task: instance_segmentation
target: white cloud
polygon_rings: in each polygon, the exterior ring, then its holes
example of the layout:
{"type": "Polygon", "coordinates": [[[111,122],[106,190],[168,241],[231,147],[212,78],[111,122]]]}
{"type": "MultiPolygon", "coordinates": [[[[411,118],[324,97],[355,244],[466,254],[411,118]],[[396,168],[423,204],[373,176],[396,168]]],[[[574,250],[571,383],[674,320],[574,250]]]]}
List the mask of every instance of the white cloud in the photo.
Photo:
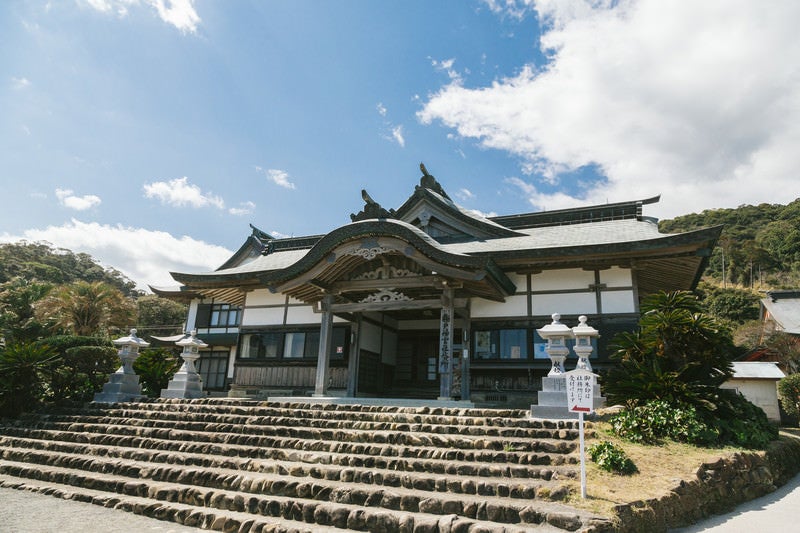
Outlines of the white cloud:
{"type": "Polygon", "coordinates": [[[106,266],[114,267],[135,282],[140,289],[146,289],[147,285],[164,286],[174,286],[178,284],[169,275],[169,271],[184,272],[204,272],[213,270],[226,261],[232,254],[230,250],[185,236],[175,237],[168,233],[118,225],[114,226],[92,222],[86,223],[73,219],[68,223],[58,226],[50,226],[44,229],[28,229],[21,236],[0,235],[0,241],[7,242],[26,240],[31,242],[46,241],[57,247],[68,249],[76,253],[87,253],[106,266]]]}
{"type": "MultiPolygon", "coordinates": [[[[769,9],[746,0],[709,0],[702,2],[542,0],[534,4],[544,28],[540,45],[551,60],[546,66],[524,65],[518,74],[478,89],[466,89],[457,77],[430,97],[417,116],[426,125],[437,120],[463,137],[478,139],[481,145],[516,155],[533,183],[529,197],[533,206],[550,208],[570,199],[571,204],[639,199],[662,193],[662,203],[647,210],[664,217],[716,207],[734,207],[743,203],[788,202],[800,195],[796,171],[800,164],[800,39],[795,22],[800,19],[800,3],[792,1],[772,2],[769,9]],[[566,172],[594,164],[607,179],[576,191],[547,194],[566,172]]],[[[524,8],[525,2],[488,2],[488,6],[524,8]]],[[[452,68],[452,64],[438,61],[436,68],[452,68]]]]}
{"type": "Polygon", "coordinates": [[[290,181],[290,175],[285,171],[277,169],[266,169],[256,166],[256,170],[265,174],[270,181],[281,187],[288,189],[295,189],[296,187],[294,183],[290,181]]]}
{"type": "Polygon", "coordinates": [[[470,200],[475,198],[475,195],[470,190],[465,188],[462,188],[455,192],[455,197],[462,201],[470,200]]]}
{"type": "Polygon", "coordinates": [[[431,59],[431,64],[435,69],[446,73],[451,80],[451,83],[456,84],[460,84],[462,81],[462,77],[453,67],[455,63],[455,58],[444,60],[438,61],[440,60],[431,59]]]}
{"type": "Polygon", "coordinates": [[[172,179],[168,182],[159,182],[149,183],[144,185],[144,190],[146,198],[157,198],[164,204],[178,207],[182,207],[186,206],[198,208],[209,206],[213,206],[224,210],[224,201],[216,195],[203,193],[201,189],[197,186],[189,183],[187,177],[172,179]]]}
{"type": "Polygon", "coordinates": [[[392,137],[401,147],[405,147],[405,141],[403,133],[403,128],[401,124],[397,126],[392,128],[392,137]]]}
{"type": "Polygon", "coordinates": [[[21,90],[27,88],[31,83],[27,78],[23,77],[19,78],[15,77],[11,77],[11,85],[14,90],[21,90]]]}
{"type": "Polygon", "coordinates": [[[125,17],[131,8],[143,5],[155,10],[161,20],[172,25],[183,33],[195,33],[201,20],[194,7],[194,0],[85,0],[88,6],[103,13],[115,13],[120,17],[125,17]]]}
{"type": "Polygon", "coordinates": [[[384,117],[387,115],[387,109],[383,104],[379,102],[376,106],[376,109],[381,116],[384,117]]]}
{"type": "Polygon", "coordinates": [[[275,238],[280,239],[290,238],[291,236],[292,235],[282,233],[277,231],[271,231],[269,234],[275,238]]]}
{"type": "Polygon", "coordinates": [[[100,204],[101,200],[98,196],[94,195],[75,196],[72,190],[56,188],[55,192],[60,204],[68,208],[80,211],[84,211],[100,204]]]}
{"type": "Polygon", "coordinates": [[[240,202],[239,207],[233,207],[228,210],[230,214],[234,215],[239,216],[247,215],[252,213],[256,206],[252,201],[240,202]]]}

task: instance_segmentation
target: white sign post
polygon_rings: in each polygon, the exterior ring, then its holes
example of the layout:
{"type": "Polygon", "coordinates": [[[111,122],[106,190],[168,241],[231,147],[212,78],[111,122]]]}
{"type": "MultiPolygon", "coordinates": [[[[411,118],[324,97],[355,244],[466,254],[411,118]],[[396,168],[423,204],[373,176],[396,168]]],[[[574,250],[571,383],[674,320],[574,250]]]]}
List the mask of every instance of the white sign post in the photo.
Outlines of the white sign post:
{"type": "Polygon", "coordinates": [[[585,499],[587,495],[586,484],[585,450],[584,437],[584,414],[593,412],[594,387],[596,382],[597,375],[588,370],[582,369],[576,369],[565,373],[567,396],[567,407],[570,412],[577,412],[579,417],[580,458],[581,470],[581,497],[585,499]]]}

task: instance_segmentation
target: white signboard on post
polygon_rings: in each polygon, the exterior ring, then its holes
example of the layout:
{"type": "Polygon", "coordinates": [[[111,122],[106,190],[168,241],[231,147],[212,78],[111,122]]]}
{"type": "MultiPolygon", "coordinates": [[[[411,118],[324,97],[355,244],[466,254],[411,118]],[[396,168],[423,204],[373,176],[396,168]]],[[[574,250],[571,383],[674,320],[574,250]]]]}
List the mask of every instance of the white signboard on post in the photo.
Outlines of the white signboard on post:
{"type": "Polygon", "coordinates": [[[565,373],[568,407],[568,411],[588,414],[593,412],[594,408],[593,402],[594,398],[595,374],[587,370],[577,369],[565,373]]]}

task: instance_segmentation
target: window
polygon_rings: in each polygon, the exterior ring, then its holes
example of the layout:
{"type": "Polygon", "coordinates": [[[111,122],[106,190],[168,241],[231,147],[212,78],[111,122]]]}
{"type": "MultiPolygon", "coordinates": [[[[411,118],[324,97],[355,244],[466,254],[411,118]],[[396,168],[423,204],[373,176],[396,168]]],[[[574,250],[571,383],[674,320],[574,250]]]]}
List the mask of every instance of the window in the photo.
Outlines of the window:
{"type": "Polygon", "coordinates": [[[210,390],[224,390],[226,385],[229,351],[227,350],[217,350],[213,351],[201,351],[200,356],[196,364],[196,368],[202,379],[204,388],[210,390]]]}
{"type": "Polygon", "coordinates": [[[232,306],[229,304],[214,304],[211,306],[210,325],[212,327],[220,327],[237,326],[239,323],[240,311],[240,307],[232,306]]]}
{"type": "Polygon", "coordinates": [[[527,335],[527,329],[494,329],[490,330],[476,330],[474,340],[475,344],[474,355],[475,359],[484,360],[513,360],[528,359],[529,355],[527,335]]]}
{"type": "Polygon", "coordinates": [[[281,355],[281,351],[283,339],[283,334],[279,332],[265,332],[263,333],[247,334],[242,336],[241,345],[240,358],[244,359],[259,358],[276,358],[281,355]]]}
{"type": "Polygon", "coordinates": [[[222,327],[235,327],[239,325],[241,314],[241,307],[228,304],[199,304],[197,308],[197,313],[195,321],[195,328],[222,327]]]}
{"type": "MultiPolygon", "coordinates": [[[[292,331],[275,331],[256,333],[246,333],[241,336],[241,346],[239,358],[244,359],[273,359],[277,358],[290,359],[305,359],[318,357],[320,337],[319,329],[292,331]]],[[[348,328],[337,327],[333,328],[330,352],[331,359],[343,359],[347,352],[348,336],[348,328]]]]}

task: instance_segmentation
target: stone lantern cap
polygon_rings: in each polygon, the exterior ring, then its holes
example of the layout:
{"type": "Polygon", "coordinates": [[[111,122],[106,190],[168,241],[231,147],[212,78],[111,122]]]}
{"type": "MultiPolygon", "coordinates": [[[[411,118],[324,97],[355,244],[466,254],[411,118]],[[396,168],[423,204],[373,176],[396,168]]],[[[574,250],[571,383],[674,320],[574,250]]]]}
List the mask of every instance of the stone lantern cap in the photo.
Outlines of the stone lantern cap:
{"type": "Polygon", "coordinates": [[[584,314],[579,317],[579,325],[572,328],[572,332],[575,337],[595,337],[599,336],[599,331],[592,327],[586,324],[587,318],[584,314]]]}
{"type": "Polygon", "coordinates": [[[178,346],[184,347],[184,349],[195,347],[196,348],[204,348],[209,345],[196,337],[196,330],[192,330],[190,333],[180,340],[175,343],[178,346]]]}
{"type": "Polygon", "coordinates": [[[119,338],[112,341],[114,345],[123,346],[132,346],[144,348],[150,345],[150,343],[143,340],[136,335],[137,331],[135,328],[131,328],[129,336],[119,338]]]}
{"type": "Polygon", "coordinates": [[[548,340],[553,337],[571,337],[572,333],[572,329],[560,322],[561,315],[558,312],[551,315],[553,320],[551,324],[548,324],[541,328],[536,330],[537,332],[543,339],[548,340]]]}

